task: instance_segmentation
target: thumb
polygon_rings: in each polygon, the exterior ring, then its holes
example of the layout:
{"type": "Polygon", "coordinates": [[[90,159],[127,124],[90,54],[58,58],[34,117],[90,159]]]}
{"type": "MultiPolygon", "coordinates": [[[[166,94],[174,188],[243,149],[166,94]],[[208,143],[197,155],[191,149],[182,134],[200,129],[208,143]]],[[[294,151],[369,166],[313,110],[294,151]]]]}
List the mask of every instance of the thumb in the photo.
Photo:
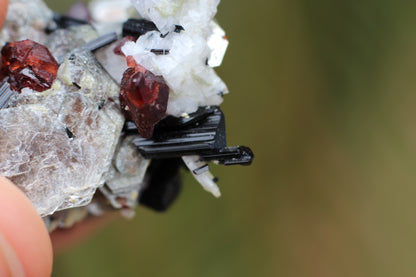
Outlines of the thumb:
{"type": "Polygon", "coordinates": [[[22,192],[13,184],[5,178],[0,176],[0,276],[13,277],[28,276],[26,277],[39,276],[50,276],[52,269],[52,256],[53,258],[51,243],[48,232],[41,218],[37,213],[34,207],[22,192]]]}
{"type": "Polygon", "coordinates": [[[7,13],[9,0],[0,0],[0,28],[1,28],[6,17],[7,13]]]}

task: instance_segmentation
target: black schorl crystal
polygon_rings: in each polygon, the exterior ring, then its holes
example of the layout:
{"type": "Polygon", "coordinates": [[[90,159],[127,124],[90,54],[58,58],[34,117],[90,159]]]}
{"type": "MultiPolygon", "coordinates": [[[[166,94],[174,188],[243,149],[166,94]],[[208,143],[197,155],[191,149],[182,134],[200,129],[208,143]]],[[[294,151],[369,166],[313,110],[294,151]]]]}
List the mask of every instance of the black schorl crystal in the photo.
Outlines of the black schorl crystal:
{"type": "Polygon", "coordinates": [[[175,158],[171,159],[152,160],[147,172],[147,185],[145,189],[141,191],[139,201],[139,203],[144,205],[157,211],[164,211],[168,209],[180,193],[181,189],[181,182],[180,169],[182,165],[181,159],[175,158]]]}
{"type": "MultiPolygon", "coordinates": [[[[206,106],[198,109],[195,113],[191,114],[187,117],[177,117],[169,116],[158,123],[155,127],[153,137],[150,139],[143,138],[138,135],[134,142],[140,152],[145,158],[154,159],[172,158],[190,155],[199,155],[203,161],[216,161],[221,164],[228,165],[234,165],[236,164],[247,165],[251,164],[254,155],[248,147],[241,146],[227,147],[226,143],[225,124],[225,119],[223,114],[219,107],[215,106],[206,106]]],[[[135,125],[130,122],[126,122],[125,129],[125,133],[137,133],[135,125]]]]}
{"type": "Polygon", "coordinates": [[[166,55],[170,53],[170,50],[168,49],[152,49],[149,51],[157,55],[166,55]]]}
{"type": "Polygon", "coordinates": [[[179,25],[175,25],[175,29],[174,32],[179,33],[181,33],[179,32],[186,30],[182,27],[184,26],[179,25]]]}
{"type": "Polygon", "coordinates": [[[127,21],[123,23],[122,32],[123,37],[128,36],[132,36],[136,38],[137,38],[146,33],[150,31],[158,31],[157,27],[156,26],[153,22],[143,19],[128,19],[127,21]]]}
{"type": "MultiPolygon", "coordinates": [[[[219,149],[226,147],[225,134],[225,122],[223,114],[218,107],[213,108],[207,107],[186,118],[180,118],[168,117],[155,126],[153,137],[150,139],[146,139],[139,136],[134,140],[134,143],[145,158],[165,158],[180,157],[186,155],[197,155],[202,151],[208,151],[214,149],[219,149]]],[[[135,131],[129,123],[126,127],[130,131],[135,131]]]]}

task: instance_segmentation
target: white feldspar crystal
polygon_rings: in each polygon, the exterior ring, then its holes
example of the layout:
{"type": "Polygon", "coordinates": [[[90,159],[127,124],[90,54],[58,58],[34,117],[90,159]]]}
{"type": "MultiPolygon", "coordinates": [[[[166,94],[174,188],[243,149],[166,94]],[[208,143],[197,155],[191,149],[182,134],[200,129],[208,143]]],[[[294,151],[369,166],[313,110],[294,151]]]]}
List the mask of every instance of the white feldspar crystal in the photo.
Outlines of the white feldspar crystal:
{"type": "Polygon", "coordinates": [[[183,156],[182,159],[194,177],[202,186],[205,190],[211,193],[216,197],[220,197],[221,195],[220,191],[217,185],[214,181],[214,177],[208,170],[208,165],[205,163],[200,161],[200,156],[183,156]],[[205,167],[206,167],[206,170],[204,170],[200,173],[198,173],[198,170],[205,167]]]}
{"type": "Polygon", "coordinates": [[[212,32],[213,25],[210,24],[216,12],[219,1],[204,0],[200,1],[172,1],[158,0],[152,1],[132,1],[141,16],[146,19],[154,21],[161,33],[155,31],[144,34],[135,42],[128,42],[121,49],[126,56],[133,56],[136,62],[157,75],[162,75],[170,88],[170,92],[167,113],[175,116],[196,111],[199,106],[212,105],[219,105],[222,101],[222,95],[228,93],[227,87],[211,67],[206,64],[211,54],[211,50],[207,41],[212,32]],[[152,49],[170,50],[167,55],[157,55],[151,52],[152,49]],[[184,30],[175,33],[175,25],[183,26],[184,30]]]}
{"type": "Polygon", "coordinates": [[[214,21],[211,21],[211,26],[213,31],[209,38],[208,39],[208,45],[211,50],[211,52],[210,57],[208,61],[208,65],[212,67],[216,67],[221,65],[222,61],[227,49],[229,43],[224,30],[221,28],[219,24],[214,21]]]}

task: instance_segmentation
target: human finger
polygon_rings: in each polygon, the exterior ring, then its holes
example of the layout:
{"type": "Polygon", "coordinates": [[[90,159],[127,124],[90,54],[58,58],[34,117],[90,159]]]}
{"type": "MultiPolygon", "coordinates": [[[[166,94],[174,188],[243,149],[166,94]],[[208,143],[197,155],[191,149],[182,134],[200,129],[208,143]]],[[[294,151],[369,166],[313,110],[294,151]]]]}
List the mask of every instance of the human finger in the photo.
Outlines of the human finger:
{"type": "Polygon", "coordinates": [[[52,271],[52,260],[53,258],[52,247],[48,232],[41,218],[28,198],[13,184],[5,178],[0,176],[0,272],[0,276],[11,276],[15,277],[20,276],[50,276],[52,271]]]}
{"type": "Polygon", "coordinates": [[[3,24],[6,17],[8,8],[9,0],[0,0],[0,28],[1,28],[3,24]]]}
{"type": "Polygon", "coordinates": [[[113,220],[116,216],[116,214],[108,214],[103,216],[95,217],[90,218],[81,222],[77,223],[72,227],[68,229],[59,229],[54,231],[50,234],[54,251],[54,252],[59,253],[66,249],[79,243],[91,236],[100,229],[106,225],[113,220]]]}

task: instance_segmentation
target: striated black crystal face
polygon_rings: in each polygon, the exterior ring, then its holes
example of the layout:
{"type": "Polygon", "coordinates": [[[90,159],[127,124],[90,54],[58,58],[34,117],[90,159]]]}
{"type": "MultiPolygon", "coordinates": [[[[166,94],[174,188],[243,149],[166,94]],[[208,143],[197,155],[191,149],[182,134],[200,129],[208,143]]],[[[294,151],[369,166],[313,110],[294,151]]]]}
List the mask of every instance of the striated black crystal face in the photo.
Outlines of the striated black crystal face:
{"type": "MultiPolygon", "coordinates": [[[[134,143],[145,158],[157,159],[179,157],[189,155],[200,155],[202,161],[216,161],[221,164],[228,165],[234,165],[236,164],[247,165],[251,164],[254,156],[250,148],[243,146],[227,147],[226,139],[225,120],[224,115],[218,106],[201,107],[195,112],[186,117],[178,117],[168,116],[156,125],[152,139],[146,139],[139,136],[134,140],[134,143]]],[[[133,133],[137,132],[136,128],[131,122],[127,122],[124,129],[126,133],[133,133]]]]}

